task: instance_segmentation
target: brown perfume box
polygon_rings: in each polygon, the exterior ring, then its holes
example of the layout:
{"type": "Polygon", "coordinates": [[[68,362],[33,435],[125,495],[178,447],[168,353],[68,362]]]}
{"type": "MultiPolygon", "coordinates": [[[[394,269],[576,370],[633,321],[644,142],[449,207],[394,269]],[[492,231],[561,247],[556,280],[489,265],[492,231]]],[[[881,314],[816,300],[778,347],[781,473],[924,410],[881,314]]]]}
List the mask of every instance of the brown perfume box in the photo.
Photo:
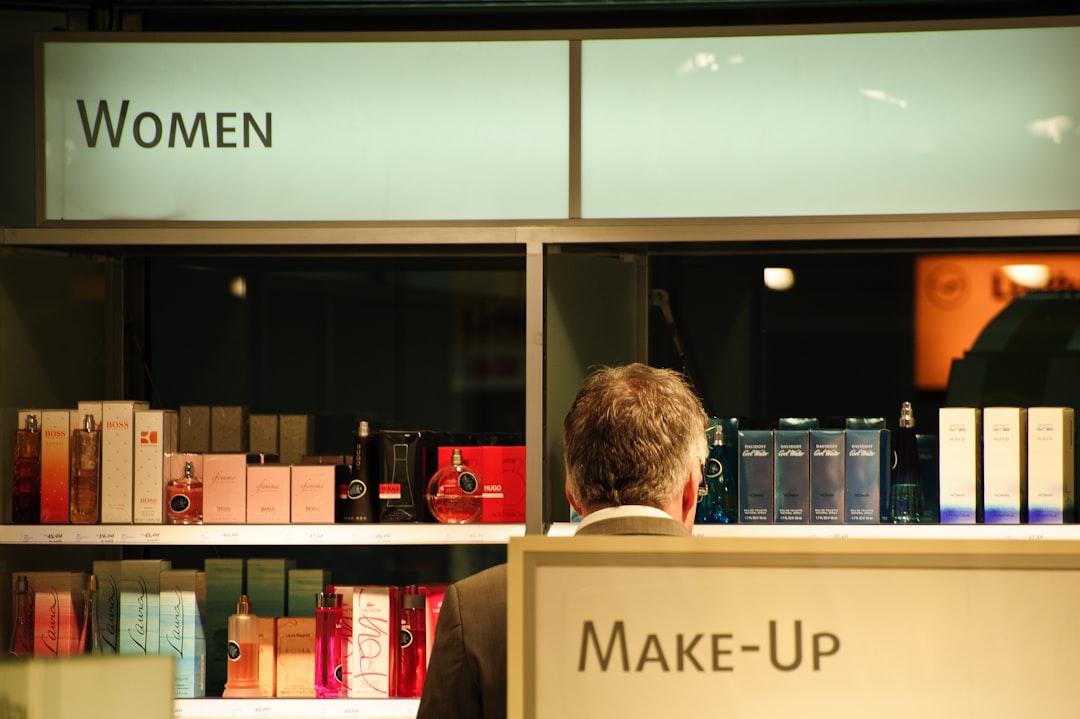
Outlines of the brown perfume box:
{"type": "Polygon", "coordinates": [[[178,448],[181,453],[208,453],[210,449],[210,406],[179,406],[179,426],[178,448]]]}
{"type": "Polygon", "coordinates": [[[212,406],[210,414],[210,434],[211,452],[218,453],[246,453],[248,449],[248,408],[243,406],[212,406]]]}
{"type": "Polygon", "coordinates": [[[278,452],[281,464],[300,464],[302,456],[314,454],[314,417],[310,415],[291,415],[281,414],[279,418],[278,452]]]}
{"type": "Polygon", "coordinates": [[[277,455],[279,451],[279,419],[277,414],[250,414],[248,423],[249,433],[249,444],[248,451],[254,453],[270,454],[277,455]]]}

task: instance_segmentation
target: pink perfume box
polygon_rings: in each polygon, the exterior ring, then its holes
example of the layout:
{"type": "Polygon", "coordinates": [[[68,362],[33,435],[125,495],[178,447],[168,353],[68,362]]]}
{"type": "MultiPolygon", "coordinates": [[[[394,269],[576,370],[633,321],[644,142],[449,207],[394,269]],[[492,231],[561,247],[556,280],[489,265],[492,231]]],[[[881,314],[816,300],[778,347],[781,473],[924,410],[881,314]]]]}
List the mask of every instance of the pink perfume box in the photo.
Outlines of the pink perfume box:
{"type": "Polygon", "coordinates": [[[348,628],[349,645],[345,653],[344,672],[348,698],[375,698],[395,696],[400,625],[399,588],[383,586],[352,586],[349,593],[341,592],[350,600],[344,603],[343,622],[348,628]]]}
{"type": "Polygon", "coordinates": [[[102,401],[101,523],[106,524],[131,524],[133,520],[134,413],[136,409],[148,409],[146,401],[102,401]]]}
{"type": "Polygon", "coordinates": [[[246,454],[232,453],[223,454],[204,454],[203,459],[203,524],[246,524],[247,513],[246,508],[247,489],[246,478],[246,454]]]}
{"type": "Polygon", "coordinates": [[[165,483],[171,475],[172,456],[177,452],[178,416],[175,410],[135,410],[134,417],[135,431],[133,501],[133,520],[135,524],[162,524],[164,520],[163,496],[165,483]]]}
{"type": "MultiPolygon", "coordinates": [[[[83,591],[88,580],[85,572],[25,572],[30,589],[34,597],[34,657],[68,656],[80,653],[79,639],[84,610],[83,591]]],[[[18,574],[12,576],[14,586],[18,574]]]]}
{"type": "Polygon", "coordinates": [[[253,464],[247,466],[247,500],[246,521],[250,524],[288,524],[291,520],[291,469],[288,465],[272,464],[253,464]]]}
{"type": "Polygon", "coordinates": [[[334,524],[334,509],[336,493],[336,479],[337,465],[292,465],[291,470],[291,519],[292,523],[315,524],[334,524]]]}
{"type": "Polygon", "coordinates": [[[41,489],[40,522],[44,524],[64,524],[69,522],[69,447],[71,412],[66,409],[42,410],[40,417],[41,443],[41,489]]]}

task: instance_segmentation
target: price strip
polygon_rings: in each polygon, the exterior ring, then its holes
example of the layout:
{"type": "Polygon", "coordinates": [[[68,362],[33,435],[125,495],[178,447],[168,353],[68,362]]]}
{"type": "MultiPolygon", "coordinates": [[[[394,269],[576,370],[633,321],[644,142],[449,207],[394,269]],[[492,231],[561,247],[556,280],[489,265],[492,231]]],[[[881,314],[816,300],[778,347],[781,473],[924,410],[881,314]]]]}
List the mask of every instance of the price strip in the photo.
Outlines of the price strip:
{"type": "Polygon", "coordinates": [[[45,543],[52,544],[64,543],[64,531],[47,531],[43,536],[45,543]]]}
{"type": "Polygon", "coordinates": [[[238,530],[233,529],[222,531],[219,536],[221,543],[234,544],[239,543],[241,539],[241,532],[238,530]]]}

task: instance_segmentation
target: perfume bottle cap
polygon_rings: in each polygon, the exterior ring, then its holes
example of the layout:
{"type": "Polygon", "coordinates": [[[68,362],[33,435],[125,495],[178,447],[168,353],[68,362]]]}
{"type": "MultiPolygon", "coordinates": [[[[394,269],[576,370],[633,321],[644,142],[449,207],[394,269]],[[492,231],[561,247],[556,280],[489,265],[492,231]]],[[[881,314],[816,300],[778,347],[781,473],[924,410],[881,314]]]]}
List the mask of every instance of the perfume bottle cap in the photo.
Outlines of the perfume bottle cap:
{"type": "Polygon", "coordinates": [[[408,609],[415,609],[422,610],[426,608],[426,596],[421,594],[404,594],[402,598],[403,604],[403,608],[408,609]]]}
{"type": "Polygon", "coordinates": [[[37,418],[35,414],[31,413],[26,416],[24,428],[30,431],[37,431],[37,418]]]}
{"type": "Polygon", "coordinates": [[[901,413],[899,421],[899,426],[903,428],[912,428],[915,426],[913,410],[911,402],[906,401],[902,403],[901,413]]]}
{"type": "Polygon", "coordinates": [[[90,592],[96,592],[98,589],[98,581],[95,575],[91,574],[88,578],[87,583],[87,590],[90,592]]]}
{"type": "Polygon", "coordinates": [[[330,592],[323,592],[321,593],[316,593],[316,609],[342,609],[343,595],[330,592]]]}
{"type": "Polygon", "coordinates": [[[455,448],[452,452],[452,455],[450,464],[454,466],[458,466],[463,464],[463,459],[461,450],[459,448],[455,448]]]}
{"type": "Polygon", "coordinates": [[[93,431],[95,427],[95,423],[93,415],[88,413],[89,414],[85,414],[83,422],[83,429],[88,432],[93,431]]]}
{"type": "Polygon", "coordinates": [[[369,424],[365,419],[359,422],[358,433],[359,437],[367,437],[370,433],[370,429],[369,424]]]}
{"type": "Polygon", "coordinates": [[[194,472],[193,463],[190,461],[186,461],[184,468],[184,479],[190,479],[194,477],[194,472]]]}
{"type": "Polygon", "coordinates": [[[16,593],[25,593],[29,591],[29,585],[28,578],[24,575],[18,575],[16,578],[16,593]]]}
{"type": "Polygon", "coordinates": [[[250,600],[248,595],[242,594],[239,598],[236,611],[237,614],[251,614],[250,600]]]}

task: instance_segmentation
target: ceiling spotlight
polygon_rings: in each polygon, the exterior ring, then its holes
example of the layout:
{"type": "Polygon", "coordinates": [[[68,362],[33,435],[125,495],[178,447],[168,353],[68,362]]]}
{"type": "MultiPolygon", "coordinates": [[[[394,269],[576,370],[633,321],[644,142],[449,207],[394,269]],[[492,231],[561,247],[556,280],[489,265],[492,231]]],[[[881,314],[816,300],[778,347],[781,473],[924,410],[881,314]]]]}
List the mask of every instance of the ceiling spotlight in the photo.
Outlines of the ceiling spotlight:
{"type": "Polygon", "coordinates": [[[793,271],[789,268],[783,267],[766,267],[764,270],[764,284],[770,289],[776,291],[785,291],[790,289],[794,284],[795,280],[793,271]]]}

